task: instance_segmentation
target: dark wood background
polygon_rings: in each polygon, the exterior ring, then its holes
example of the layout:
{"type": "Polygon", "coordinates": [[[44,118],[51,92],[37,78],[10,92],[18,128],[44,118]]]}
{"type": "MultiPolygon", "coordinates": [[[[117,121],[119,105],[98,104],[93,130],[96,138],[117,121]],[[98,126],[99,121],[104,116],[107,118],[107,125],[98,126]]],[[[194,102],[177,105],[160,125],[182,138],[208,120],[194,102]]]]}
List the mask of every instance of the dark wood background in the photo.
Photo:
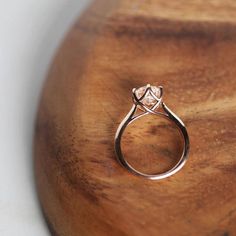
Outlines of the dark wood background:
{"type": "MultiPolygon", "coordinates": [[[[35,140],[35,167],[38,191],[45,215],[53,235],[62,236],[194,236],[223,236],[236,235],[236,68],[236,2],[232,0],[217,0],[213,1],[193,0],[189,1],[145,0],[96,0],[76,23],[59,49],[44,87],[37,120],[35,140]],[[160,181],[150,181],[132,175],[118,164],[115,157],[113,143],[117,126],[131,107],[131,88],[145,85],[147,83],[164,86],[164,101],[186,124],[190,135],[191,149],[189,160],[181,171],[170,178],[160,181]]],[[[169,168],[178,160],[182,145],[179,135],[174,126],[163,120],[148,116],[136,122],[127,129],[121,145],[129,161],[137,168],[148,173],[160,172],[169,168]]]]}

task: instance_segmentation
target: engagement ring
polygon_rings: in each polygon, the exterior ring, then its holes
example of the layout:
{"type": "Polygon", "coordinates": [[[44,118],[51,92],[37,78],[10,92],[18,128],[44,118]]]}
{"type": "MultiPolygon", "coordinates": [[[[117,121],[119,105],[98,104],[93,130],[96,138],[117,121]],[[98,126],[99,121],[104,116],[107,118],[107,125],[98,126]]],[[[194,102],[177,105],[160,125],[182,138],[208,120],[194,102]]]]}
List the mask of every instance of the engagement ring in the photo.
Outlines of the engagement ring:
{"type": "Polygon", "coordinates": [[[170,176],[174,174],[181,169],[184,165],[188,157],[189,149],[189,137],[185,126],[183,122],[167,107],[163,101],[163,88],[160,86],[153,86],[149,85],[136,89],[134,88],[132,91],[133,105],[130,111],[121,123],[118,128],[115,137],[115,150],[118,160],[122,166],[132,173],[142,177],[154,180],[158,180],[163,179],[170,176]],[[163,173],[157,174],[149,174],[143,173],[137,170],[129,164],[123,155],[121,148],[121,139],[124,132],[127,126],[136,120],[144,116],[149,114],[166,118],[175,123],[179,130],[182,135],[184,143],[182,155],[179,160],[174,167],[167,171],[163,173]],[[137,113],[138,110],[142,112],[137,113]]]}

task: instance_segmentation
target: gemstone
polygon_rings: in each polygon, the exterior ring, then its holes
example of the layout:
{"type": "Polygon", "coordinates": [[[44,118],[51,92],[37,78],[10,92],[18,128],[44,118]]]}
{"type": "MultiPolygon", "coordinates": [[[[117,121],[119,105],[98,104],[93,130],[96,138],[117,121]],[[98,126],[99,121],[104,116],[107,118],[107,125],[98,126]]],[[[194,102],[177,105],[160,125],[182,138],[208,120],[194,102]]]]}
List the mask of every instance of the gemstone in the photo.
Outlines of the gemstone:
{"type": "MultiPolygon", "coordinates": [[[[142,98],[142,103],[149,106],[155,104],[157,100],[153,96],[150,92],[149,90],[143,99],[142,98]]],[[[148,88],[147,86],[145,86],[138,88],[135,92],[135,93],[138,99],[140,99],[144,94],[148,88]]],[[[150,87],[152,91],[158,99],[159,98],[161,97],[161,89],[158,87],[154,86],[150,86],[150,87]]]]}

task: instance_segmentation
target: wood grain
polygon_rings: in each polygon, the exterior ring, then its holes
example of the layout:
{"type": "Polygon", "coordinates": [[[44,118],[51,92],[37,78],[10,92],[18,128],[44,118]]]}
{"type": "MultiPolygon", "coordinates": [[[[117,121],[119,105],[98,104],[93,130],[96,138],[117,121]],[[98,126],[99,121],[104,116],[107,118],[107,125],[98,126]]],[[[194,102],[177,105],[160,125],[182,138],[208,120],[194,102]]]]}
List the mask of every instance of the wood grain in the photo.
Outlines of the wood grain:
{"type": "MultiPolygon", "coordinates": [[[[96,0],[88,9],[73,27],[57,54],[44,87],[38,114],[35,139],[35,167],[38,190],[43,209],[53,235],[62,236],[182,236],[223,236],[236,235],[236,83],[236,2],[228,0],[202,1],[204,0],[178,1],[154,0],[96,0]],[[132,175],[118,165],[114,153],[113,140],[118,125],[131,106],[131,88],[145,85],[147,83],[164,86],[164,101],[186,124],[190,135],[191,147],[190,157],[185,167],[176,175],[161,181],[149,181],[132,175]]],[[[132,164],[146,172],[160,172],[172,166],[178,159],[182,144],[179,140],[179,135],[175,128],[165,121],[149,116],[135,123],[126,131],[122,144],[125,153],[132,164]]]]}

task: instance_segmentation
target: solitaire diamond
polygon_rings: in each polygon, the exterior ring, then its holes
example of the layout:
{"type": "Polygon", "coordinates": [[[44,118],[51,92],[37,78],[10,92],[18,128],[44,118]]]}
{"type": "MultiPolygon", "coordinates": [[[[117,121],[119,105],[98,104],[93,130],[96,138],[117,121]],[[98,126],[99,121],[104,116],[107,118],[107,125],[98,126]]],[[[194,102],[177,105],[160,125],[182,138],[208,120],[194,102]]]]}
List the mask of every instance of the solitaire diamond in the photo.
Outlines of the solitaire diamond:
{"type": "Polygon", "coordinates": [[[161,98],[161,91],[160,87],[152,86],[148,87],[148,86],[149,85],[138,88],[135,92],[136,95],[139,100],[145,93],[148,88],[149,90],[146,94],[142,100],[142,102],[144,105],[148,105],[149,106],[155,104],[157,100],[156,99],[150,92],[150,90],[152,91],[154,95],[158,98],[161,98]]]}

